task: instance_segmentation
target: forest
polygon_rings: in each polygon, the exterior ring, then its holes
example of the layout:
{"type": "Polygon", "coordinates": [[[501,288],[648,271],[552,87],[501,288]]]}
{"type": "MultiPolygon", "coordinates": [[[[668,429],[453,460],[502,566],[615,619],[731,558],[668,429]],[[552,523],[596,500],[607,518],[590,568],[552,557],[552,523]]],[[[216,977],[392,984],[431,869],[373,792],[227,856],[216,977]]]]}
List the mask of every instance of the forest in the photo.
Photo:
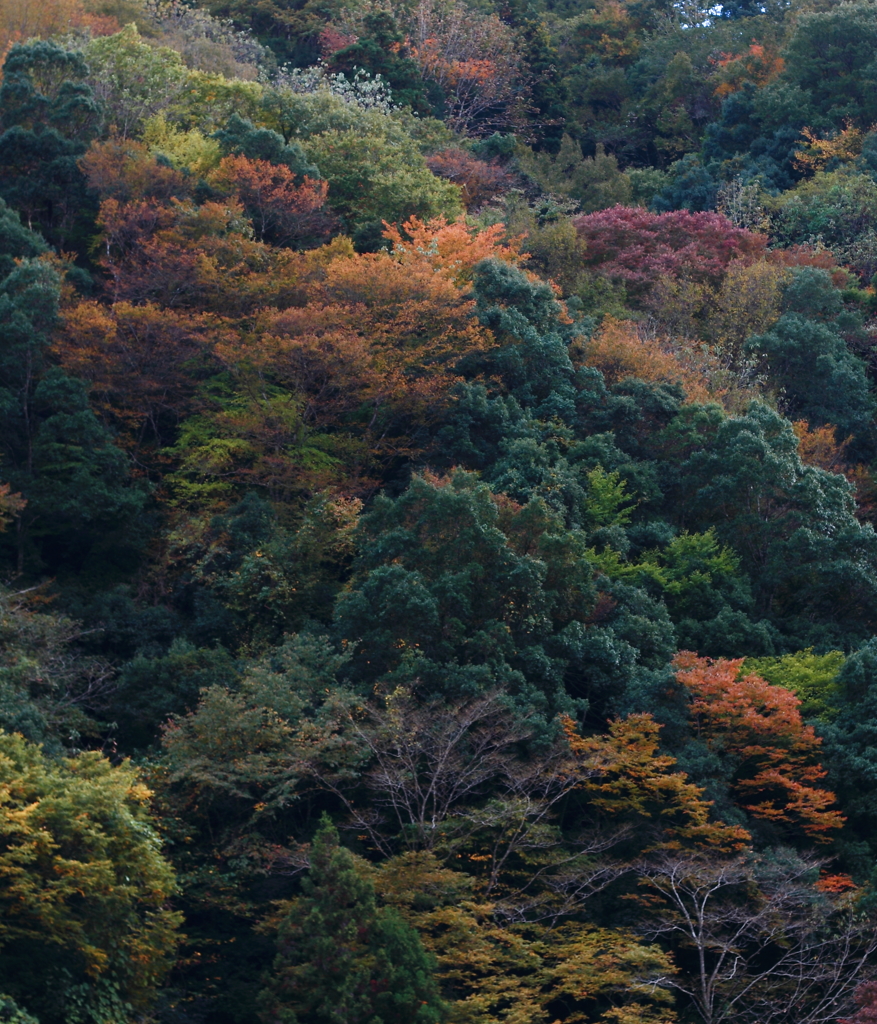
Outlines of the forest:
{"type": "Polygon", "coordinates": [[[0,0],[0,1022],[7,1024],[876,1024],[877,989],[877,0],[254,0],[0,0]]]}

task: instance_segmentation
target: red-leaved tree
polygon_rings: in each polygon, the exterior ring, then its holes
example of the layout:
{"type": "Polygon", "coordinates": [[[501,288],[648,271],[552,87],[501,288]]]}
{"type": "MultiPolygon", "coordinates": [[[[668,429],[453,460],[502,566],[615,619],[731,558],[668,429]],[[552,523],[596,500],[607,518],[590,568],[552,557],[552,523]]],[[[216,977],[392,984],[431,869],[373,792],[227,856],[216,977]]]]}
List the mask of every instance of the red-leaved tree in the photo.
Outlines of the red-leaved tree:
{"type": "Polygon", "coordinates": [[[854,992],[853,998],[857,1008],[857,1012],[850,1017],[839,1019],[838,1024],[877,1024],[877,981],[867,981],[859,985],[854,992]]]}
{"type": "Polygon", "coordinates": [[[585,264],[612,281],[623,284],[631,298],[644,298],[662,278],[685,279],[703,284],[718,285],[732,259],[754,262],[765,255],[767,236],[734,226],[726,217],[714,212],[691,212],[683,210],[664,213],[653,213],[642,208],[617,206],[582,216],[573,221],[586,246],[585,264]]]}

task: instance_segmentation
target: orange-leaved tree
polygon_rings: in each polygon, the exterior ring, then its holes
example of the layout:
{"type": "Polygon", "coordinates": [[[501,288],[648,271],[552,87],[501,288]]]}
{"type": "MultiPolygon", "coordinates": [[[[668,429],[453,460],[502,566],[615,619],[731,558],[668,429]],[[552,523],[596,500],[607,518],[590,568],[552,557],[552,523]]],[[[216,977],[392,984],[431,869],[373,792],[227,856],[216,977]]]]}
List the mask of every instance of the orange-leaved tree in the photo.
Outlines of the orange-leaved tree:
{"type": "Polygon", "coordinates": [[[144,143],[114,135],[106,140],[93,142],[78,164],[85,175],[90,189],[102,200],[113,198],[123,203],[150,199],[166,201],[173,197],[183,199],[191,194],[193,182],[180,171],[156,160],[144,143]]]}
{"type": "Polygon", "coordinates": [[[398,228],[385,222],[384,237],[393,243],[392,255],[401,264],[417,266],[429,266],[461,286],[471,281],[474,266],[484,258],[495,258],[516,264],[528,259],[520,250],[524,235],[502,242],[505,231],[504,224],[497,224],[481,229],[468,225],[463,217],[449,223],[443,216],[425,222],[413,215],[398,228]]]}
{"type": "Polygon", "coordinates": [[[639,329],[635,321],[623,321],[606,316],[600,328],[591,339],[577,346],[581,351],[581,360],[584,365],[598,368],[609,385],[615,384],[627,378],[635,378],[648,381],[676,383],[684,388],[688,401],[708,401],[710,397],[703,374],[699,368],[686,361],[682,353],[674,351],[668,339],[653,336],[639,329]]]}
{"type": "Polygon", "coordinates": [[[121,445],[134,457],[136,464],[151,466],[157,450],[172,442],[177,424],[204,407],[197,391],[202,380],[222,370],[211,350],[220,337],[228,337],[231,329],[217,316],[165,309],[148,302],[138,306],[123,300],[108,307],[86,299],[62,311],[63,322],[53,342],[53,352],[68,373],[88,383],[93,408],[117,434],[121,445]]]}
{"type": "Polygon", "coordinates": [[[446,409],[450,391],[459,379],[454,367],[463,355],[493,345],[492,334],[475,320],[467,283],[473,266],[487,256],[517,260],[517,249],[500,242],[501,230],[472,231],[464,225],[434,220],[427,225],[412,218],[405,226],[409,242],[392,228],[386,234],[395,243],[392,253],[357,254],[339,243],[307,254],[310,268],[299,276],[301,298],[281,311],[266,309],[242,339],[220,343],[215,351],[233,376],[249,375],[302,397],[304,422],[313,428],[347,436],[351,472],[363,484],[396,458],[416,455],[427,441],[429,425],[446,409]]]}
{"type": "Polygon", "coordinates": [[[812,726],[806,725],[801,716],[799,699],[794,693],[752,674],[740,675],[744,659],[708,659],[689,652],[680,652],[674,660],[677,678],[690,692],[690,713],[695,733],[709,748],[727,760],[731,795],[751,816],[801,831],[815,841],[829,841],[833,832],[842,826],[844,819],[840,812],[832,809],[836,796],[820,784],[826,773],[818,760],[820,741],[812,726]]]}
{"type": "Polygon", "coordinates": [[[323,210],[328,194],[328,183],[305,176],[299,184],[296,180],[296,175],[288,166],[257,159],[249,159],[242,155],[231,155],[224,158],[210,177],[211,184],[230,195],[237,197],[251,219],[260,240],[290,246],[327,238],[333,226],[333,219],[323,210]]]}

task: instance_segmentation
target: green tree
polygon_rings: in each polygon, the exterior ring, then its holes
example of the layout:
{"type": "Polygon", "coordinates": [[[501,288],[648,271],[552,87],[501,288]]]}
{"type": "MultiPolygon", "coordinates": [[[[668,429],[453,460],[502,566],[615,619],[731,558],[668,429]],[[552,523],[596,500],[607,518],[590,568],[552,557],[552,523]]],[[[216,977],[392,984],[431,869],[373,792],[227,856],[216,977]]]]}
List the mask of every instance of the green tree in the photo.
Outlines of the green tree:
{"type": "Polygon", "coordinates": [[[81,55],[71,53],[54,43],[38,41],[12,47],[3,66],[3,81],[0,87],[0,196],[23,215],[29,227],[38,229],[54,244],[83,241],[95,208],[86,193],[84,176],[76,164],[100,125],[101,111],[85,79],[88,69],[81,55]]]}
{"type": "Polygon", "coordinates": [[[311,848],[309,876],[303,882],[304,895],[293,902],[279,929],[278,952],[272,975],[261,998],[264,1021],[302,1024],[435,1024],[445,1018],[446,1011],[433,976],[435,960],[426,954],[416,933],[393,908],[377,908],[374,886],[351,854],[338,845],[338,832],[324,816],[311,848]]]}
{"type": "Polygon", "coordinates": [[[106,659],[84,653],[79,640],[83,625],[68,617],[39,607],[45,595],[40,591],[15,592],[0,587],[0,729],[21,734],[30,741],[41,744],[49,754],[58,755],[86,738],[90,740],[102,731],[101,716],[113,691],[113,670],[106,659]]]}
{"type": "Polygon", "coordinates": [[[816,110],[828,123],[839,127],[841,120],[848,116],[864,126],[871,124],[877,116],[874,85],[877,80],[877,67],[874,62],[874,53],[877,46],[877,11],[871,3],[854,2],[837,5],[828,10],[819,10],[802,14],[783,54],[785,61],[784,79],[805,92],[816,110]]]}
{"type": "Polygon", "coordinates": [[[804,650],[777,657],[748,658],[744,665],[744,672],[757,674],[773,685],[782,686],[792,691],[801,700],[801,713],[807,719],[833,720],[837,712],[836,706],[840,689],[838,677],[847,659],[842,651],[830,651],[824,654],[816,653],[812,647],[804,650]]]}
{"type": "Polygon", "coordinates": [[[252,160],[262,160],[287,166],[297,175],[316,178],[320,176],[318,168],[309,163],[300,144],[295,141],[285,142],[282,136],[269,128],[258,128],[249,120],[235,113],[229,119],[225,127],[215,133],[213,137],[217,140],[224,155],[242,155],[252,160]]]}
{"type": "Polygon", "coordinates": [[[821,729],[824,739],[826,765],[829,769],[829,782],[837,792],[839,801],[848,817],[852,833],[862,845],[858,851],[850,850],[858,859],[868,849],[862,868],[870,873],[872,869],[875,831],[877,823],[877,724],[877,641],[870,639],[850,655],[837,675],[836,688],[831,700],[837,715],[821,729]]]}
{"type": "Polygon", "coordinates": [[[358,565],[350,591],[341,595],[336,607],[337,630],[352,646],[354,676],[366,686],[387,672],[417,683],[421,697],[478,695],[504,685],[521,711],[536,711],[545,726],[558,711],[576,708],[563,688],[566,673],[586,666],[590,639],[583,625],[594,602],[593,570],[585,555],[585,536],[565,529],[562,520],[538,498],[521,507],[495,495],[473,475],[461,471],[445,479],[416,478],[399,499],[379,498],[361,523],[358,565]]]}
{"type": "Polygon", "coordinates": [[[517,157],[521,168],[547,192],[569,196],[578,201],[581,211],[587,213],[630,202],[632,191],[629,177],[619,169],[616,157],[606,153],[604,145],[598,144],[595,157],[584,157],[580,145],[564,133],[557,154],[552,157],[545,153],[535,153],[525,150],[517,157]]]}
{"type": "Polygon", "coordinates": [[[5,422],[3,445],[6,464],[30,474],[33,464],[33,442],[38,424],[33,395],[47,366],[51,330],[57,325],[60,296],[60,278],[56,270],[48,263],[38,259],[24,258],[0,284],[0,320],[3,343],[0,347],[0,410],[5,422]]]}
{"type": "Polygon", "coordinates": [[[849,350],[842,337],[825,324],[791,313],[785,313],[768,333],[748,339],[744,350],[761,357],[773,384],[783,393],[781,405],[784,413],[791,419],[806,418],[812,427],[830,424],[837,426],[840,440],[852,433],[860,436],[868,430],[877,404],[869,388],[865,364],[849,350]]]}
{"type": "Polygon", "coordinates": [[[141,38],[136,25],[131,23],[114,35],[99,37],[89,41],[83,50],[89,67],[89,81],[103,107],[107,124],[113,127],[123,138],[136,134],[148,118],[165,109],[180,92],[187,80],[188,72],[181,56],[177,51],[165,46],[152,46],[141,38]]]}
{"type": "Polygon", "coordinates": [[[725,418],[717,411],[688,407],[662,435],[679,458],[677,484],[667,495],[676,511],[673,519],[685,528],[715,529],[717,537],[732,548],[752,581],[757,613],[788,633],[797,650],[808,645],[843,646],[871,634],[875,595],[873,563],[877,556],[877,537],[872,528],[857,521],[851,485],[842,477],[802,463],[792,425],[763,404],[753,403],[744,417],[725,418]]]}
{"type": "Polygon", "coordinates": [[[20,258],[33,258],[44,254],[47,250],[45,243],[39,235],[22,225],[19,214],[8,206],[4,200],[0,197],[0,280],[5,278],[15,269],[15,261],[20,258]]]}
{"type": "Polygon", "coordinates": [[[382,242],[382,221],[400,223],[413,215],[425,220],[440,216],[452,219],[462,212],[460,187],[437,177],[429,170],[416,142],[381,114],[392,130],[380,130],[383,126],[371,124],[345,130],[327,130],[304,141],[304,147],[309,157],[316,162],[329,185],[329,203],[362,238],[382,242]]]}
{"type": "Polygon", "coordinates": [[[36,1018],[22,1009],[10,998],[4,995],[0,995],[0,1020],[5,1024],[39,1024],[36,1018]]]}

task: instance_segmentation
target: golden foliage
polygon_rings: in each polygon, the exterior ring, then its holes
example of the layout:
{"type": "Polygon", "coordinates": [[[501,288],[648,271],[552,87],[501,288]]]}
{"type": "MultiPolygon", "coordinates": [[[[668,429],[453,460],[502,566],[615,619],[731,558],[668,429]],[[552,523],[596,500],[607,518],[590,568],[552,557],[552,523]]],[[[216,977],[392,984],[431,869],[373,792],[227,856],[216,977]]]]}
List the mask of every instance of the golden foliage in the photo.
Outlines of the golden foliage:
{"type": "Polygon", "coordinates": [[[5,531],[11,519],[17,516],[24,509],[27,504],[26,499],[22,498],[21,493],[12,493],[9,483],[0,483],[0,532],[5,531]]]}
{"type": "Polygon", "coordinates": [[[579,344],[582,364],[600,369],[609,385],[615,384],[627,378],[632,377],[648,381],[674,383],[683,386],[688,401],[706,401],[710,397],[702,375],[693,367],[684,364],[671,349],[666,339],[652,337],[638,329],[636,323],[607,317],[598,331],[591,340],[579,344]]]}
{"type": "Polygon", "coordinates": [[[634,814],[660,824],[663,834],[660,845],[665,848],[693,845],[723,851],[738,850],[748,843],[750,836],[745,829],[710,820],[711,802],[704,799],[702,789],[689,782],[684,772],[672,771],[676,758],[658,753],[660,725],[647,712],[610,722],[608,736],[582,737],[571,718],[565,717],[561,720],[570,748],[581,776],[580,787],[599,811],[614,816],[634,814]]]}
{"type": "Polygon", "coordinates": [[[841,442],[835,440],[835,427],[827,425],[811,429],[805,419],[792,422],[793,429],[798,440],[798,451],[803,462],[836,473],[844,473],[847,468],[847,451],[852,441],[852,435],[841,442]]]}
{"type": "Polygon", "coordinates": [[[118,30],[117,23],[102,26],[99,19],[90,17],[83,0],[4,0],[0,5],[0,65],[12,45],[34,38],[45,38],[78,28],[90,27],[94,30],[104,28],[102,34],[118,30]]]}
{"type": "Polygon", "coordinates": [[[395,907],[418,932],[425,948],[436,957],[440,979],[452,996],[449,1024],[550,1024],[555,1019],[549,1008],[560,999],[569,1008],[564,1020],[570,1024],[586,1024],[602,1021],[618,1024],[671,1024],[675,1019],[667,989],[661,982],[674,970],[668,957],[656,946],[646,945],[628,932],[575,922],[550,929],[544,925],[509,925],[495,913],[496,905],[477,896],[473,878],[446,867],[432,853],[407,853],[385,861],[372,875],[376,889],[383,902],[395,907]]]}
{"type": "Polygon", "coordinates": [[[856,127],[850,120],[846,118],[843,130],[826,138],[821,138],[809,127],[803,128],[801,133],[808,144],[805,149],[795,151],[795,165],[800,170],[810,172],[823,171],[831,161],[849,162],[861,154],[864,138],[870,132],[874,131],[876,126],[872,126],[866,130],[856,127]]]}

